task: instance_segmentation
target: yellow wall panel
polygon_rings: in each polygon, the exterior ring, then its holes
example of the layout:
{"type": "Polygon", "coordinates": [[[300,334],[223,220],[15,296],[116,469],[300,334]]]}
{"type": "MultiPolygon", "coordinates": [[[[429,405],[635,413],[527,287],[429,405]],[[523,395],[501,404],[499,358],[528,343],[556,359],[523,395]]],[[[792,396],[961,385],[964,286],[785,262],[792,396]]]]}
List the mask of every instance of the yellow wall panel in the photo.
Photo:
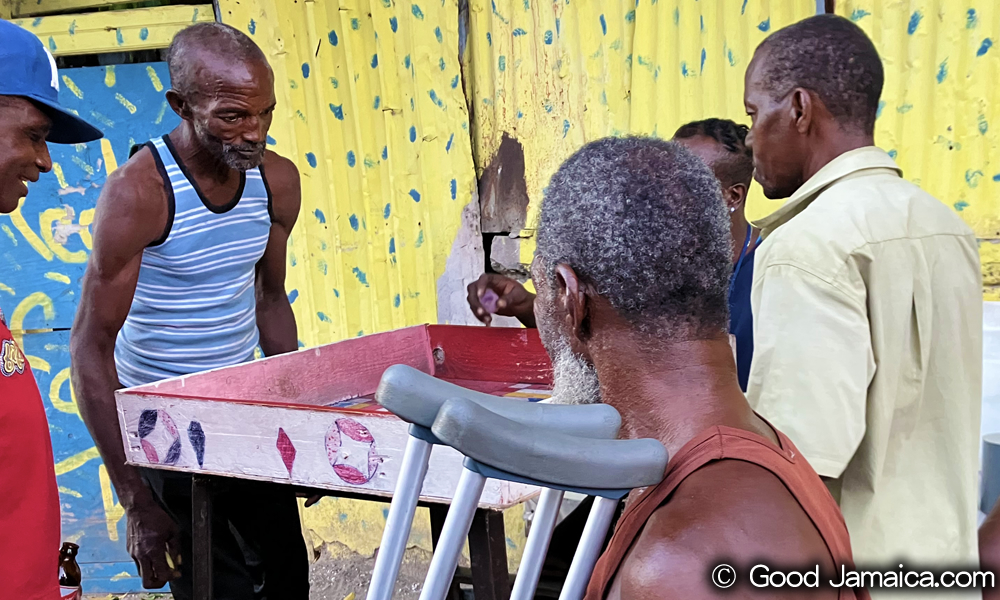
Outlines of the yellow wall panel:
{"type": "Polygon", "coordinates": [[[272,148],[295,161],[303,177],[303,208],[290,245],[290,267],[287,284],[298,322],[301,341],[308,346],[414,324],[463,318],[468,311],[439,312],[438,288],[454,297],[482,261],[468,119],[458,57],[458,0],[396,3],[381,0],[289,3],[280,0],[220,1],[222,20],[248,32],[267,54],[275,73],[278,107],[271,131],[272,148]]]}
{"type": "Polygon", "coordinates": [[[1000,185],[1000,151],[998,145],[1000,126],[996,87],[1000,77],[1000,7],[992,0],[961,2],[950,0],[844,0],[837,2],[837,13],[852,19],[871,36],[882,57],[886,76],[879,117],[876,124],[876,143],[894,156],[906,176],[957,211],[979,236],[986,298],[1000,301],[1000,185]]]}

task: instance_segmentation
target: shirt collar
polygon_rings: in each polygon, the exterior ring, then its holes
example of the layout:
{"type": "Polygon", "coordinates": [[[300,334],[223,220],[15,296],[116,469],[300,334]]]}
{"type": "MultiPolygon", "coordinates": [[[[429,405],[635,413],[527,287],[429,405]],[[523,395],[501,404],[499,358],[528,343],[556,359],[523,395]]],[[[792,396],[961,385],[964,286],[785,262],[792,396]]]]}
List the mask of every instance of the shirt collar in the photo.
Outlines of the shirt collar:
{"type": "Polygon", "coordinates": [[[782,206],[772,213],[752,223],[759,228],[765,236],[804,210],[819,193],[835,182],[862,171],[873,169],[891,169],[902,177],[902,170],[884,150],[874,146],[867,146],[843,153],[825,165],[798,189],[782,206]]]}

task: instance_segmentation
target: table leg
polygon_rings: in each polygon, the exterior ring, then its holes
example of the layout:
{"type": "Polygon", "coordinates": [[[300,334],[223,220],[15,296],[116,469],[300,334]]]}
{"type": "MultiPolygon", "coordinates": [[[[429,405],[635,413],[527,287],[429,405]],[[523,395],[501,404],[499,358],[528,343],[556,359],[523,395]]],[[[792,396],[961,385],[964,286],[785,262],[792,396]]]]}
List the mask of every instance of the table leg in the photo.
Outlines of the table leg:
{"type": "Polygon", "coordinates": [[[212,600],[212,512],[211,479],[204,476],[194,475],[192,479],[192,551],[191,564],[193,576],[193,592],[194,600],[212,600]]]}
{"type": "MultiPolygon", "coordinates": [[[[440,504],[430,504],[429,506],[432,541],[432,548],[436,549],[448,511],[448,506],[440,504]]],[[[453,580],[445,600],[462,600],[461,590],[459,584],[453,580]]]]}
{"type": "Polygon", "coordinates": [[[469,535],[470,555],[474,596],[475,600],[510,600],[510,583],[507,562],[505,529],[502,512],[477,508],[469,535]]]}

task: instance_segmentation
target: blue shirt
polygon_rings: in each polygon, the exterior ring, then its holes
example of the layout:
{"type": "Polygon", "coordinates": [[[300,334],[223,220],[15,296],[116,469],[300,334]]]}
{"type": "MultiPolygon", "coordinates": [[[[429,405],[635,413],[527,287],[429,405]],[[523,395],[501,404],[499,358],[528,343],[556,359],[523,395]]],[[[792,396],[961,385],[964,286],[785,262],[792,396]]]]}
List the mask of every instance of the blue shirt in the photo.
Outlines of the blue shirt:
{"type": "Polygon", "coordinates": [[[753,277],[754,253],[758,244],[754,242],[753,247],[745,248],[743,257],[734,272],[730,288],[729,300],[730,319],[728,332],[736,337],[736,358],[739,384],[742,390],[746,391],[753,351],[753,321],[751,309],[751,292],[753,277]]]}

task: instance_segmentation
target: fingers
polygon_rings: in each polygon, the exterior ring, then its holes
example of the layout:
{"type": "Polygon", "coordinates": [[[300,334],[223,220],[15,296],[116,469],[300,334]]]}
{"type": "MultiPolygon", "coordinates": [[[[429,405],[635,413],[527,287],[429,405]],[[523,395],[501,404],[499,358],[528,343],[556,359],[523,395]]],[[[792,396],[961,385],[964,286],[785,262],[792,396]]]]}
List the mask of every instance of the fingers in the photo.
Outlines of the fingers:
{"type": "Polygon", "coordinates": [[[148,554],[143,554],[138,557],[132,557],[138,567],[142,580],[142,584],[145,589],[159,589],[166,585],[167,580],[159,574],[168,572],[164,561],[163,568],[158,569],[155,563],[163,561],[162,558],[155,562],[148,554]]]}
{"type": "Polygon", "coordinates": [[[174,531],[166,544],[166,549],[165,558],[171,570],[171,574],[170,579],[176,579],[181,577],[181,567],[183,560],[183,556],[181,550],[179,534],[174,531]]]}
{"type": "Polygon", "coordinates": [[[488,326],[491,321],[491,317],[489,313],[482,304],[481,299],[482,295],[488,288],[485,278],[488,276],[484,275],[467,287],[468,294],[467,299],[469,306],[476,318],[488,326]]]}

